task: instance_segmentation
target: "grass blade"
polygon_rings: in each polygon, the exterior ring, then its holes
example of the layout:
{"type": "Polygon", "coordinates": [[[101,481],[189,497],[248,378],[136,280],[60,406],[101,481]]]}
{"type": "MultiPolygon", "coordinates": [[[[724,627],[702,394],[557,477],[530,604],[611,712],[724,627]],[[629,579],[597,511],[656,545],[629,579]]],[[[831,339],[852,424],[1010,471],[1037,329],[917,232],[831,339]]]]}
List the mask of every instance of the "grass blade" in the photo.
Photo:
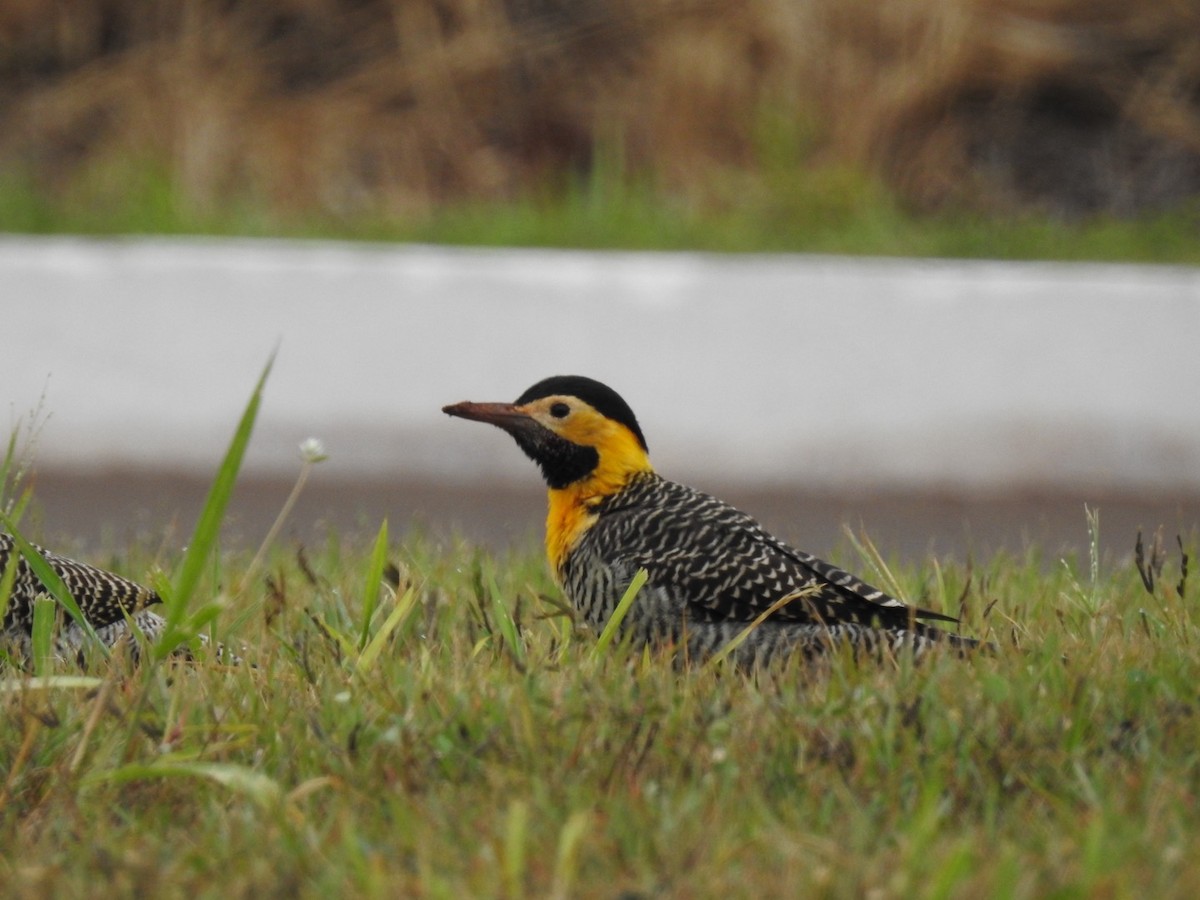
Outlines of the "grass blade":
{"type": "Polygon", "coordinates": [[[21,519],[32,497],[32,490],[26,487],[21,493],[20,498],[8,503],[6,514],[12,523],[18,523],[21,519]]]}
{"type": "Polygon", "coordinates": [[[513,613],[502,600],[500,590],[494,576],[488,571],[487,584],[495,626],[505,646],[518,666],[525,666],[525,646],[513,613]]]}
{"type": "Polygon", "coordinates": [[[716,653],[705,662],[705,668],[711,668],[718,666],[742,644],[746,641],[755,629],[784,606],[809,594],[815,593],[816,589],[809,588],[802,591],[782,596],[759,614],[742,630],[716,653]]]}
{"type": "Polygon", "coordinates": [[[280,784],[266,775],[244,766],[234,764],[191,761],[167,761],[148,764],[131,764],[90,778],[88,783],[103,782],[119,783],[158,778],[200,778],[212,781],[263,806],[276,802],[282,795],[280,784]]]}
{"type": "Polygon", "coordinates": [[[8,442],[4,456],[0,461],[0,508],[3,508],[9,485],[10,477],[13,473],[13,464],[17,454],[17,445],[18,433],[17,429],[13,429],[10,433],[8,442]]]}
{"type": "Polygon", "coordinates": [[[529,835],[529,804],[521,800],[515,800],[510,804],[507,820],[504,824],[503,869],[507,897],[518,898],[528,895],[525,888],[529,835]]]}
{"type": "Polygon", "coordinates": [[[173,585],[173,608],[168,610],[168,622],[178,622],[209,558],[210,552],[216,543],[226,508],[250,438],[261,402],[262,392],[274,361],[273,353],[254,389],[207,496],[204,508],[198,520],[182,564],[173,585]]]}
{"type": "Polygon", "coordinates": [[[416,592],[414,587],[409,587],[397,601],[395,606],[379,629],[359,655],[356,665],[358,671],[363,674],[370,669],[378,657],[391,634],[406,621],[416,605],[416,592]]]}
{"type": "Polygon", "coordinates": [[[855,534],[852,528],[847,526],[842,529],[861,560],[877,573],[877,583],[882,585],[883,590],[895,597],[902,598],[905,593],[902,587],[878,549],[864,530],[861,534],[855,534]]]}
{"type": "Polygon", "coordinates": [[[192,636],[181,630],[189,602],[216,545],[226,509],[250,439],[261,403],[263,389],[276,357],[273,351],[258,380],[240,420],[225,456],[218,469],[169,595],[164,597],[166,629],[155,650],[156,657],[161,659],[170,654],[178,645],[192,636]]]}
{"type": "Polygon", "coordinates": [[[100,686],[104,682],[101,678],[89,676],[77,676],[59,675],[45,677],[17,678],[0,680],[0,693],[13,693],[31,691],[73,690],[90,690],[100,686]]]}
{"type": "Polygon", "coordinates": [[[20,554],[11,554],[0,578],[0,623],[5,620],[20,559],[20,554]]]}
{"type": "Polygon", "coordinates": [[[608,647],[614,639],[622,623],[638,594],[648,579],[648,571],[644,568],[638,569],[609,620],[606,624],[592,652],[593,658],[597,658],[605,653],[608,647]]]}
{"type": "Polygon", "coordinates": [[[34,450],[46,418],[44,411],[44,394],[31,414],[11,430],[3,458],[0,462],[0,512],[8,516],[12,522],[19,522],[31,496],[31,489],[22,486],[28,475],[34,450]],[[27,437],[24,446],[19,448],[21,431],[26,431],[27,437]],[[11,495],[20,495],[16,499],[11,495]]]}
{"type": "Polygon", "coordinates": [[[359,651],[366,646],[369,638],[370,623],[377,605],[385,566],[388,543],[388,522],[384,519],[376,538],[368,566],[359,643],[359,651]]]}
{"type": "Polygon", "coordinates": [[[566,898],[572,895],[578,873],[580,849],[591,823],[591,813],[581,810],[571,814],[564,824],[560,832],[554,870],[552,897],[557,898],[566,898]]]}
{"type": "Polygon", "coordinates": [[[53,656],[53,641],[56,604],[52,598],[40,596],[34,599],[31,633],[31,650],[34,669],[37,676],[42,677],[47,676],[53,656]]]}

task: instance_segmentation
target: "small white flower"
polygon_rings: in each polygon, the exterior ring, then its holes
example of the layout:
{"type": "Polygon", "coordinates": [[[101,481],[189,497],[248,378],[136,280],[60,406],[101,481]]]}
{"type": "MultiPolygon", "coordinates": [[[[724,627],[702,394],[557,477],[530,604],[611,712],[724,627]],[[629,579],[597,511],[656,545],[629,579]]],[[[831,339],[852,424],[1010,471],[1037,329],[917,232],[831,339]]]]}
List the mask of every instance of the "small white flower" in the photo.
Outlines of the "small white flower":
{"type": "Polygon", "coordinates": [[[314,437],[310,437],[299,443],[299,448],[302,460],[307,463],[313,464],[321,462],[328,458],[323,443],[320,439],[314,437]]]}

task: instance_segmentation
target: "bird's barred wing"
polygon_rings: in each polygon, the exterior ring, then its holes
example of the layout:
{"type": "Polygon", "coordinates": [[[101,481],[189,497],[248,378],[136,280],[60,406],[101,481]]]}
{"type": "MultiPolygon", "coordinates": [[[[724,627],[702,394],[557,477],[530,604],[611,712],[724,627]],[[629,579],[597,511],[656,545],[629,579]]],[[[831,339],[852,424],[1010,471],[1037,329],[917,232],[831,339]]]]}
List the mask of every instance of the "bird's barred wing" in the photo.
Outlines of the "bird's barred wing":
{"type": "Polygon", "coordinates": [[[837,567],[783,544],[764,531],[752,517],[709,495],[675,483],[657,479],[641,491],[653,491],[655,496],[627,497],[632,503],[605,511],[587,538],[622,550],[625,563],[647,569],[652,585],[674,591],[698,619],[705,621],[751,621],[785,598],[792,598],[770,614],[773,620],[812,624],[871,623],[903,628],[916,618],[954,619],[907,605],[837,567]]]}
{"type": "MultiPolygon", "coordinates": [[[[97,629],[124,619],[127,614],[133,614],[161,601],[155,592],[132,581],[95,567],[80,563],[38,548],[49,565],[62,580],[90,624],[97,629]]],[[[46,589],[35,575],[25,559],[20,559],[4,620],[4,630],[28,630],[32,623],[33,600],[46,589]]],[[[19,551],[11,536],[0,533],[0,572],[19,551]]]]}
{"type": "Polygon", "coordinates": [[[959,622],[955,617],[909,605],[874,587],[848,572],[817,557],[784,544],[767,535],[767,539],[777,551],[793,561],[803,569],[812,573],[812,577],[820,582],[838,597],[848,601],[860,601],[871,604],[867,609],[868,614],[880,615],[879,607],[885,608],[884,617],[898,618],[906,623],[911,619],[925,619],[949,622],[959,622]]]}

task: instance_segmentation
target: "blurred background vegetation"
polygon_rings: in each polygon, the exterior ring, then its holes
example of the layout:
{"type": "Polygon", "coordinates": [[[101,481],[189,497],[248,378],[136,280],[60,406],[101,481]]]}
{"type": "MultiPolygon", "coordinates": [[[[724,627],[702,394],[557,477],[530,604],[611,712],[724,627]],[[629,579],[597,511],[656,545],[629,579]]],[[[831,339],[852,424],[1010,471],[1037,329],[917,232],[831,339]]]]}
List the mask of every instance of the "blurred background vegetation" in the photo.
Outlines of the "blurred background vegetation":
{"type": "Polygon", "coordinates": [[[485,243],[1200,261],[1200,2],[1184,0],[739,0],[0,0],[0,230],[29,232],[282,234],[485,243]]]}

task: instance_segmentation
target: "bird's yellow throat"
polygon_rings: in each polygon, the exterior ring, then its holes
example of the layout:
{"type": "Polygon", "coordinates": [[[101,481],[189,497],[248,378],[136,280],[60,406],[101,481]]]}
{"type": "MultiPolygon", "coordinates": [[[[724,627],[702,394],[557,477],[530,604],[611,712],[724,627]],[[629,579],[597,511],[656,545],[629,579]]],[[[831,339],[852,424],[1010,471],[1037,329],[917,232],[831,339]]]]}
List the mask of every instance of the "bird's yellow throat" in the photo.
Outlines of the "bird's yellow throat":
{"type": "Polygon", "coordinates": [[[563,488],[548,490],[549,503],[546,530],[546,549],[552,572],[557,577],[566,558],[579,540],[594,523],[597,515],[595,508],[604,499],[620,492],[635,476],[653,471],[648,455],[632,432],[622,425],[608,420],[603,433],[594,445],[599,455],[599,462],[595,469],[585,477],[563,488]]]}

